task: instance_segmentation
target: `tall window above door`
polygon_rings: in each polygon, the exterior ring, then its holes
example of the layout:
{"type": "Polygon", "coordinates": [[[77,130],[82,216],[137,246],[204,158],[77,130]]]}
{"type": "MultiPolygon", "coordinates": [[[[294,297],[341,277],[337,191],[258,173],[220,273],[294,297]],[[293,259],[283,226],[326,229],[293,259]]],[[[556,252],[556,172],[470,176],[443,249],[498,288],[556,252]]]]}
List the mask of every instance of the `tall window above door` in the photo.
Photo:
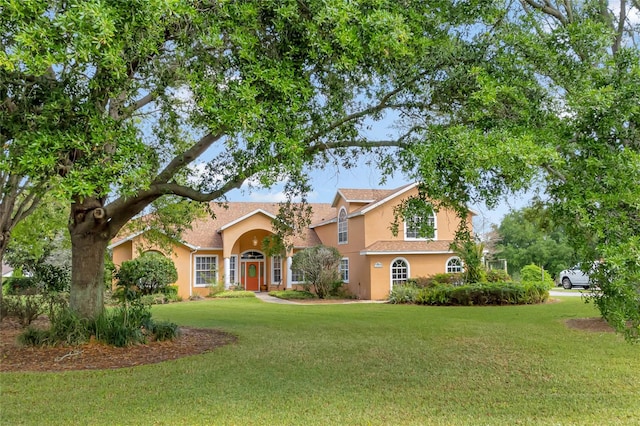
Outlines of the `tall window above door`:
{"type": "Polygon", "coordinates": [[[338,217],[338,244],[346,244],[348,241],[348,233],[347,214],[346,210],[343,206],[340,210],[338,217]]]}

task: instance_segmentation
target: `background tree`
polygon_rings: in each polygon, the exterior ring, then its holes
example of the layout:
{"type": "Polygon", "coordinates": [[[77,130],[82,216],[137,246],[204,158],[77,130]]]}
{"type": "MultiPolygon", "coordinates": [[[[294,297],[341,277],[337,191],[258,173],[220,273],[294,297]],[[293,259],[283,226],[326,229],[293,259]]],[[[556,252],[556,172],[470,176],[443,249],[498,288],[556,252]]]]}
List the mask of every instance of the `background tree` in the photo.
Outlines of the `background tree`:
{"type": "Polygon", "coordinates": [[[336,248],[319,245],[314,247],[308,248],[295,253],[292,259],[291,269],[298,271],[304,275],[304,281],[312,286],[315,293],[320,299],[324,299],[331,291],[336,283],[341,281],[339,269],[340,263],[342,256],[336,248]]]}
{"type": "MultiPolygon", "coordinates": [[[[35,142],[24,135],[10,139],[12,149],[33,146],[55,160],[37,163],[64,176],[62,187],[71,202],[69,230],[71,236],[73,273],[70,306],[84,317],[96,317],[102,309],[102,274],[106,245],[130,219],[166,194],[202,202],[224,200],[224,195],[251,177],[265,187],[285,179],[289,196],[306,198],[308,169],[333,160],[347,168],[359,158],[350,148],[362,150],[383,146],[404,146],[415,131],[410,128],[379,141],[366,137],[367,120],[378,120],[389,110],[403,117],[433,108],[425,94],[442,81],[443,69],[452,69],[455,64],[483,59],[469,50],[469,30],[481,31],[477,24],[487,17],[494,21],[492,2],[445,3],[436,8],[421,2],[284,1],[204,2],[35,1],[28,0],[6,4],[0,19],[3,37],[0,65],[7,81],[23,92],[30,81],[42,80],[50,87],[45,107],[33,112],[38,122],[55,123],[59,131],[35,142]],[[204,154],[211,159],[197,184],[187,178],[189,165],[204,154]]],[[[41,157],[32,153],[21,158],[32,162],[41,157]]]]}
{"type": "Polygon", "coordinates": [[[522,10],[506,28],[501,37],[523,65],[536,75],[548,94],[548,107],[558,118],[548,123],[549,140],[554,144],[556,155],[543,164],[547,199],[552,220],[564,230],[585,269],[591,268],[595,260],[604,259],[594,277],[601,290],[594,299],[605,319],[632,339],[640,339],[640,282],[637,277],[640,266],[638,239],[640,232],[640,94],[639,5],[637,1],[608,2],[603,0],[579,2],[539,2],[522,0],[522,10]]]}
{"type": "Polygon", "coordinates": [[[574,265],[577,261],[575,253],[562,229],[544,218],[548,216],[544,210],[531,207],[527,207],[509,212],[495,229],[497,233],[498,243],[495,248],[495,256],[506,259],[509,275],[517,275],[524,266],[531,264],[541,266],[553,276],[557,275],[560,271],[574,265]]]}

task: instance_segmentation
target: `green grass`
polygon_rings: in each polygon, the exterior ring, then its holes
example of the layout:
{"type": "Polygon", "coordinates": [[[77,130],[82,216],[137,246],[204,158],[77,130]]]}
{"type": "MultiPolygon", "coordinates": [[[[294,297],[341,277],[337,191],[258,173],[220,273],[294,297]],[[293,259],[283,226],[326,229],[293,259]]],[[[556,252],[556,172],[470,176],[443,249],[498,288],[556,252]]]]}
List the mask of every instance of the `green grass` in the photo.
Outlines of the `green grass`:
{"type": "Polygon", "coordinates": [[[535,306],[483,307],[430,307],[406,305],[359,304],[343,305],[281,305],[264,303],[256,299],[228,299],[155,306],[153,311],[155,319],[168,319],[183,325],[219,328],[236,334],[240,341],[209,353],[158,364],[118,370],[57,373],[5,373],[1,375],[0,420],[1,424],[184,425],[212,424],[259,425],[376,425],[380,424],[449,425],[525,425],[556,424],[567,425],[640,424],[640,346],[631,346],[614,334],[585,332],[565,328],[565,319],[596,316],[595,309],[578,298],[566,298],[559,303],[535,306]]]}

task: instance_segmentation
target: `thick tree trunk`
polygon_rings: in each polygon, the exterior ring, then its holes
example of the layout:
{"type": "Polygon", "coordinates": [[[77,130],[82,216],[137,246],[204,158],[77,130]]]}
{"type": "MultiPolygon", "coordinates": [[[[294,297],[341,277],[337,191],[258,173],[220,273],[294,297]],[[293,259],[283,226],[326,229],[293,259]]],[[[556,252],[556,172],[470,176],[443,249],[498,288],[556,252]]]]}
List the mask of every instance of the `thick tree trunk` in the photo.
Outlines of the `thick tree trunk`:
{"type": "Polygon", "coordinates": [[[104,303],[103,299],[104,289],[104,260],[108,244],[110,239],[110,235],[104,209],[100,200],[90,199],[72,204],[69,228],[72,245],[72,276],[70,292],[70,308],[84,318],[95,319],[103,311],[104,303]]]}
{"type": "MultiPolygon", "coordinates": [[[[0,270],[2,264],[4,253],[8,245],[10,234],[9,232],[4,233],[1,229],[0,232],[0,270]]],[[[1,292],[2,277],[0,277],[0,306],[2,303],[3,299],[2,290],[1,292]]],[[[2,319],[2,311],[0,308],[0,322],[2,319]]]]}

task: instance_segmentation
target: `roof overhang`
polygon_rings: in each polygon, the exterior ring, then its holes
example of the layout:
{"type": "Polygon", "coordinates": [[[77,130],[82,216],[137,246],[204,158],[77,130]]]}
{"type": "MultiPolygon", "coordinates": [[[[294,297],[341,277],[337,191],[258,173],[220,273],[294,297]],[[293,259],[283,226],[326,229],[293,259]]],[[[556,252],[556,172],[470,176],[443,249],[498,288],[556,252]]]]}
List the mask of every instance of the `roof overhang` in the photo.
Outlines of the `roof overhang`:
{"type": "Polygon", "coordinates": [[[220,231],[223,231],[257,214],[262,214],[272,219],[272,220],[276,220],[277,218],[276,216],[262,209],[257,209],[245,215],[226,224],[220,228],[220,231]]]}

